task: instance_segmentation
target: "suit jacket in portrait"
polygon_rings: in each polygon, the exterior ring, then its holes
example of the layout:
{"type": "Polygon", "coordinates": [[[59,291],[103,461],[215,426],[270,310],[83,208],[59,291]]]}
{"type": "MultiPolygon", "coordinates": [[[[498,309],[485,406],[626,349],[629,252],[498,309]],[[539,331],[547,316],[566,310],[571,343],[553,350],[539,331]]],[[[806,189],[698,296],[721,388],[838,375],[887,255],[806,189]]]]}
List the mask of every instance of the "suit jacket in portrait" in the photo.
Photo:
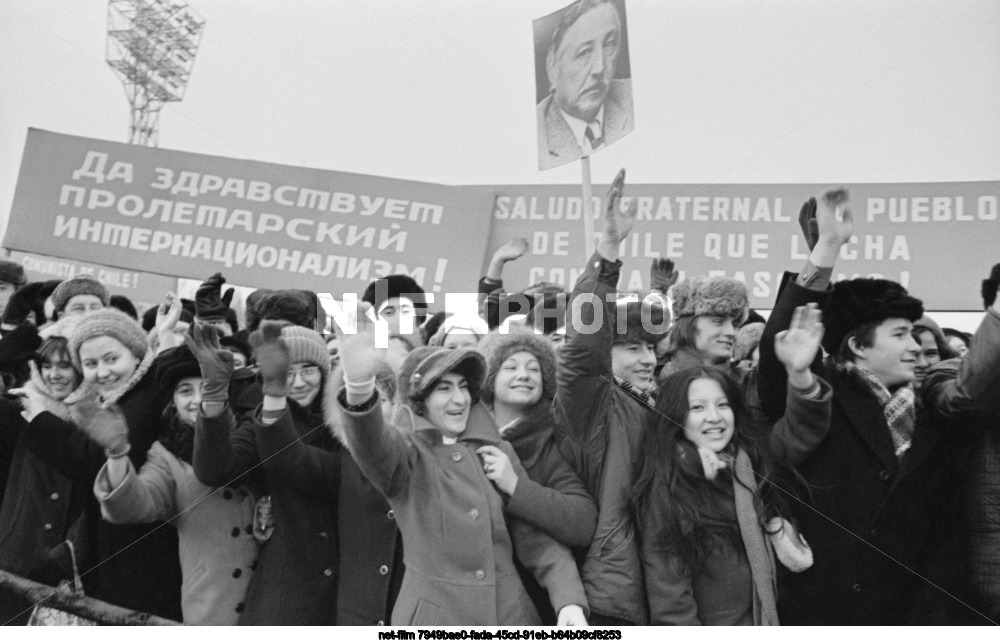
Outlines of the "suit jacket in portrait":
{"type": "MultiPolygon", "coordinates": [[[[544,170],[571,162],[582,157],[583,152],[574,135],[554,100],[553,95],[549,94],[537,107],[539,169],[544,170]]],[[[612,79],[609,94],[604,101],[603,136],[605,146],[612,144],[633,129],[633,109],[631,83],[630,79],[612,79]]]]}

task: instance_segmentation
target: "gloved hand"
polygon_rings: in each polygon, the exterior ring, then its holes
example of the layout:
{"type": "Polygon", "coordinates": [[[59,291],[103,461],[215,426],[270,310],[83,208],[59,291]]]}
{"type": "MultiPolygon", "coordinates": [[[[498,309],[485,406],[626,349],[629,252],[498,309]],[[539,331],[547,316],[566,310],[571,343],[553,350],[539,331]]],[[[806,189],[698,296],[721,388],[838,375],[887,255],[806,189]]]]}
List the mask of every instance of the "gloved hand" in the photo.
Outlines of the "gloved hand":
{"type": "Polygon", "coordinates": [[[650,290],[657,291],[666,294],[671,286],[677,282],[678,275],[674,268],[674,263],[671,259],[662,258],[652,260],[652,264],[650,270],[650,290]]]}
{"type": "Polygon", "coordinates": [[[222,348],[219,342],[218,332],[216,327],[212,325],[193,324],[183,339],[199,363],[203,377],[202,390],[202,401],[207,402],[226,402],[228,398],[228,387],[235,368],[233,354],[229,351],[222,348]]]}
{"type": "Polygon", "coordinates": [[[984,305],[984,309],[987,309],[995,303],[1000,285],[1000,262],[992,267],[990,275],[988,279],[983,280],[982,285],[982,294],[984,305]]]}
{"type": "Polygon", "coordinates": [[[93,440],[104,448],[107,454],[112,455],[120,454],[125,451],[128,445],[128,427],[124,416],[118,408],[113,405],[108,408],[102,408],[96,397],[85,397],[73,405],[71,413],[75,423],[93,440]]]}
{"type": "Polygon", "coordinates": [[[291,362],[289,349],[281,336],[281,328],[285,325],[268,320],[261,323],[260,328],[251,335],[250,340],[263,385],[263,393],[270,396],[285,397],[288,393],[288,373],[291,362]]]}
{"type": "Polygon", "coordinates": [[[800,210],[798,221],[809,250],[811,251],[815,246],[818,240],[819,232],[816,216],[817,201],[813,196],[805,202],[800,210]]]}

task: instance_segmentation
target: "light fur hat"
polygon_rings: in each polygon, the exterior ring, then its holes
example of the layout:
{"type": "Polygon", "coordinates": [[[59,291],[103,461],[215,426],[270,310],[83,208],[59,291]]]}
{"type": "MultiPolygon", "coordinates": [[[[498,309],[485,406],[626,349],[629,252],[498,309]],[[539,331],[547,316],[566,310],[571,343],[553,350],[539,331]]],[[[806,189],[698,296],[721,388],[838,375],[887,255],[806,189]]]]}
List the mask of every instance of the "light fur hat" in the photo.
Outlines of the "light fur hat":
{"type": "Polygon", "coordinates": [[[671,289],[674,320],[684,317],[704,315],[726,317],[734,320],[734,325],[740,324],[745,317],[748,307],[748,297],[746,287],[741,281],[726,277],[693,276],[675,285],[671,289]]]}
{"type": "Polygon", "coordinates": [[[61,313],[72,298],[78,295],[92,295],[98,297],[104,306],[108,306],[110,297],[106,287],[94,278],[86,275],[79,275],[62,282],[56,287],[51,296],[55,311],[61,313]]]}

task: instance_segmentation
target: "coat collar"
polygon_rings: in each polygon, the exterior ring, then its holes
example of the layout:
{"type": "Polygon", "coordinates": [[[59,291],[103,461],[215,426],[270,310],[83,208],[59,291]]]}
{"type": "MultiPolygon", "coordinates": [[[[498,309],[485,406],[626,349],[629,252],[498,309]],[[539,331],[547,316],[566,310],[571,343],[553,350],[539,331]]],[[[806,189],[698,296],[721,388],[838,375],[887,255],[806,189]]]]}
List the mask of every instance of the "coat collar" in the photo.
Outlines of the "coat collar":
{"type": "MultiPolygon", "coordinates": [[[[457,443],[479,443],[491,445],[496,445],[502,441],[495,422],[483,403],[477,403],[471,407],[466,428],[457,438],[457,443]]],[[[443,438],[441,432],[425,418],[414,413],[410,407],[404,404],[397,411],[394,419],[396,424],[402,429],[412,431],[416,437],[431,445],[443,445],[443,438]]]]}
{"type": "Polygon", "coordinates": [[[850,421],[852,427],[862,438],[879,458],[888,471],[895,473],[899,463],[895,455],[895,450],[886,420],[881,407],[873,396],[862,384],[840,370],[828,370],[827,375],[834,381],[833,388],[836,393],[835,400],[840,406],[850,421]]]}

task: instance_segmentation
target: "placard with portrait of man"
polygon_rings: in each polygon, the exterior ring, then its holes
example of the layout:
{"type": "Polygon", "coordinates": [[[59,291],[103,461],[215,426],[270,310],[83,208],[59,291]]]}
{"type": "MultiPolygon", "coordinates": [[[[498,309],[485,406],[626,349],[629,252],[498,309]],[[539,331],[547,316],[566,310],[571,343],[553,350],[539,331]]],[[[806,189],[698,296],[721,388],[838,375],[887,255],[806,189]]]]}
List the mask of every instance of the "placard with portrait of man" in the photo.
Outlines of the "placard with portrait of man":
{"type": "Polygon", "coordinates": [[[624,0],[578,0],[569,6],[534,21],[539,170],[544,170],[571,162],[613,143],[634,129],[634,121],[624,0]]]}

